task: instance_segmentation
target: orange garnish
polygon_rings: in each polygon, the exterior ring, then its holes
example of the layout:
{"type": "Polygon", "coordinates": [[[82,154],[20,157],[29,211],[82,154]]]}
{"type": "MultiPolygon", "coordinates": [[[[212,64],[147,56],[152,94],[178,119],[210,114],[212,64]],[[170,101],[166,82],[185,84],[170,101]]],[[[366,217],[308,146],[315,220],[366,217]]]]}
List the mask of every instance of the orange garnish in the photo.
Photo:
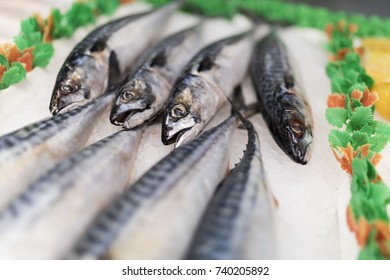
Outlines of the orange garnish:
{"type": "Polygon", "coordinates": [[[351,98],[357,99],[359,102],[363,96],[363,92],[359,91],[361,90],[355,89],[351,92],[351,98]]]}
{"type": "Polygon", "coordinates": [[[390,226],[386,222],[379,220],[375,221],[374,221],[373,225],[377,231],[376,238],[377,243],[380,250],[383,255],[387,257],[390,257],[390,253],[388,245],[390,242],[390,226]]]}
{"type": "Polygon", "coordinates": [[[346,148],[340,147],[338,147],[338,149],[343,155],[341,159],[339,161],[341,165],[341,168],[347,172],[348,173],[352,175],[352,161],[355,155],[353,148],[350,143],[348,143],[346,148]]]}
{"type": "Polygon", "coordinates": [[[366,87],[363,92],[357,89],[353,90],[351,93],[351,97],[361,101],[362,105],[366,107],[370,107],[376,103],[379,99],[378,94],[375,92],[370,92],[368,88],[366,87]]]}
{"type": "Polygon", "coordinates": [[[345,108],[345,103],[346,97],[344,94],[340,94],[336,93],[328,96],[327,105],[330,108],[337,108],[335,107],[341,108],[345,108]]]}
{"type": "Polygon", "coordinates": [[[358,46],[360,47],[357,47],[354,49],[357,54],[362,57],[364,54],[364,47],[362,46],[358,46]]]}
{"type": "Polygon", "coordinates": [[[347,48],[342,48],[337,51],[336,55],[331,56],[331,60],[333,61],[337,61],[344,60],[345,56],[350,52],[351,52],[351,49],[347,48]]]}
{"type": "Polygon", "coordinates": [[[382,155],[377,153],[376,153],[371,160],[372,164],[375,166],[379,163],[382,158],[382,155]]]}
{"type": "Polygon", "coordinates": [[[34,16],[37,21],[39,26],[40,26],[42,34],[43,34],[43,41],[46,42],[52,41],[51,33],[53,26],[53,16],[51,15],[48,17],[47,22],[46,24],[43,18],[42,18],[40,14],[34,14],[34,16]]]}
{"type": "Polygon", "coordinates": [[[45,28],[45,24],[44,20],[40,14],[36,13],[34,14],[33,15],[36,20],[38,24],[41,29],[42,33],[43,33],[45,28]]]}
{"type": "Polygon", "coordinates": [[[347,221],[348,227],[352,233],[353,232],[356,230],[356,226],[355,221],[352,210],[350,205],[348,205],[347,210],[347,214],[346,212],[347,217],[347,221]]]}
{"type": "Polygon", "coordinates": [[[333,32],[334,28],[334,25],[332,24],[327,24],[325,28],[325,32],[328,38],[331,39],[332,37],[333,32]]]}
{"type": "Polygon", "coordinates": [[[9,62],[11,63],[17,61],[17,60],[21,55],[21,54],[17,46],[16,45],[12,45],[8,50],[8,57],[7,57],[9,62]]]}
{"type": "Polygon", "coordinates": [[[357,32],[358,30],[358,25],[354,24],[350,24],[348,28],[349,29],[349,33],[353,34],[357,32]]]}
{"type": "Polygon", "coordinates": [[[31,49],[26,49],[23,54],[18,60],[23,66],[27,72],[30,72],[32,70],[33,66],[33,61],[34,57],[31,49]]]}
{"type": "Polygon", "coordinates": [[[345,29],[346,25],[346,21],[344,20],[340,20],[337,25],[337,26],[339,30],[339,32],[343,32],[345,29]]]}
{"type": "MultiPolygon", "coordinates": [[[[360,147],[359,148],[358,150],[354,151],[352,145],[348,143],[346,148],[342,147],[337,147],[337,148],[340,152],[342,155],[340,158],[336,150],[336,149],[331,146],[332,151],[336,159],[340,164],[342,169],[346,171],[348,174],[352,175],[352,161],[360,152],[363,157],[368,157],[370,150],[370,144],[366,144],[360,147]]],[[[380,159],[380,154],[379,156],[375,156],[372,160],[373,164],[375,165],[380,159]]],[[[380,178],[378,174],[376,180],[380,180],[380,178]]]]}
{"type": "Polygon", "coordinates": [[[368,88],[367,87],[364,91],[362,100],[361,101],[363,105],[364,106],[366,107],[374,105],[379,99],[378,94],[375,92],[370,92],[368,88]]]}
{"type": "Polygon", "coordinates": [[[120,0],[121,4],[125,4],[133,2],[133,0],[121,0],[121,2],[120,0]]]}
{"type": "Polygon", "coordinates": [[[365,246],[367,240],[370,232],[371,231],[371,227],[368,223],[365,218],[361,217],[358,220],[357,224],[356,237],[359,245],[361,246],[365,246]]]}
{"type": "Polygon", "coordinates": [[[7,43],[0,45],[0,54],[2,54],[9,62],[10,63],[17,61],[21,54],[19,50],[15,44],[7,43]]]}
{"type": "Polygon", "coordinates": [[[0,81],[2,79],[3,75],[6,70],[6,67],[2,65],[0,65],[0,81]]]}
{"type": "Polygon", "coordinates": [[[49,42],[53,40],[51,34],[53,27],[53,18],[52,14],[48,17],[47,24],[45,27],[43,34],[43,41],[45,42],[49,42]]]}

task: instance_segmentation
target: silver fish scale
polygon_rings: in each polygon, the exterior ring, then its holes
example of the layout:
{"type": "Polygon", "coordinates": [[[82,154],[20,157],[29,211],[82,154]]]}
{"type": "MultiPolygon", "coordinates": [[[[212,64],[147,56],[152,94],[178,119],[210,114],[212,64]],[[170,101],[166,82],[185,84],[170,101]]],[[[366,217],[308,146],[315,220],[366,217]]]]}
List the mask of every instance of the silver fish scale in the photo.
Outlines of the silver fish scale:
{"type": "MultiPolygon", "coordinates": [[[[55,116],[51,117],[39,122],[29,125],[23,128],[5,135],[0,138],[0,152],[7,151],[8,153],[11,148],[15,149],[14,154],[13,152],[12,157],[20,154],[24,152],[27,148],[43,142],[47,139],[53,135],[49,131],[52,127],[56,131],[58,131],[60,127],[65,127],[68,125],[64,122],[73,116],[77,115],[80,111],[85,110],[95,105],[97,101],[93,100],[92,102],[88,103],[83,106],[76,108],[63,114],[59,114],[55,116]]],[[[7,162],[7,158],[6,158],[1,161],[7,162]]]]}
{"type": "Polygon", "coordinates": [[[88,48],[90,48],[95,42],[100,41],[106,41],[112,34],[114,32],[118,30],[130,22],[150,13],[149,11],[144,13],[137,14],[124,17],[118,19],[103,25],[99,27],[92,32],[79,43],[75,47],[70,54],[65,62],[66,64],[69,60],[73,60],[76,57],[86,52],[88,48]]]}
{"type": "Polygon", "coordinates": [[[252,162],[260,153],[260,148],[258,140],[252,124],[246,121],[245,124],[248,130],[248,143],[242,159],[236,166],[228,177],[222,182],[204,215],[204,218],[200,225],[187,255],[187,259],[235,259],[243,257],[237,255],[235,244],[233,240],[236,234],[239,219],[243,216],[241,205],[245,196],[249,196],[250,205],[249,208],[252,209],[256,202],[257,190],[253,185],[247,185],[251,172],[261,173],[261,170],[253,170],[252,162]],[[248,191],[248,187],[254,189],[248,191]]]}
{"type": "Polygon", "coordinates": [[[66,257],[70,259],[101,258],[121,230],[123,226],[147,200],[154,196],[154,199],[159,199],[165,195],[161,192],[167,192],[173,187],[175,182],[193,166],[226,131],[236,120],[233,116],[216,127],[204,133],[190,142],[176,149],[166,157],[161,160],[155,165],[122,195],[115,200],[95,221],[91,227],[66,257]]]}
{"type": "MultiPolygon", "coordinates": [[[[181,44],[197,27],[197,26],[183,30],[177,33],[164,39],[157,45],[153,47],[148,51],[141,55],[141,57],[138,61],[137,66],[134,68],[136,73],[140,68],[145,68],[149,67],[156,56],[163,52],[167,57],[173,51],[175,47],[181,44]]],[[[133,74],[128,75],[132,76],[133,74]]]]}
{"type": "Polygon", "coordinates": [[[254,57],[252,61],[252,71],[256,74],[256,79],[253,80],[259,90],[257,92],[258,97],[263,101],[263,109],[267,111],[272,112],[275,102],[275,98],[278,98],[274,95],[277,85],[285,85],[284,78],[285,72],[291,69],[281,42],[279,40],[273,32],[264,39],[259,42],[255,48],[254,57]]]}
{"type": "MultiPolygon", "coordinates": [[[[214,62],[218,55],[222,50],[224,46],[233,44],[249,34],[252,31],[248,32],[243,33],[223,39],[211,44],[204,48],[197,54],[192,58],[188,65],[183,71],[181,76],[185,76],[186,72],[187,73],[193,72],[191,70],[198,72],[197,70],[194,70],[199,67],[199,65],[205,58],[209,58],[211,62],[214,62]]],[[[181,78],[178,79],[181,80],[181,78]]]]}
{"type": "MultiPolygon", "coordinates": [[[[3,226],[4,228],[3,224],[10,220],[14,219],[24,211],[28,210],[30,205],[39,200],[41,195],[44,195],[47,190],[53,186],[49,183],[53,181],[53,179],[62,177],[68,171],[74,167],[81,160],[93,156],[96,151],[98,150],[113,138],[120,132],[118,132],[88,147],[80,152],[75,154],[61,162],[58,166],[52,169],[45,175],[35,183],[31,185],[19,196],[12,201],[5,209],[0,212],[0,230],[3,226]]],[[[61,192],[65,191],[70,186],[65,183],[61,185],[61,192]]],[[[73,178],[69,178],[70,180],[73,178]]]]}

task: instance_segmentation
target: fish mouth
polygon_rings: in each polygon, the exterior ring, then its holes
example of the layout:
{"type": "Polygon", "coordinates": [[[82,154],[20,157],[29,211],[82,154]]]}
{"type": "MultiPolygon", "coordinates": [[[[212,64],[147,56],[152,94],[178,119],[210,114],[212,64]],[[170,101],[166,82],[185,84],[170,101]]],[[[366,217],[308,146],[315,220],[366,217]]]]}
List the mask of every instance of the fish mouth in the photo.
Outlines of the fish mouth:
{"type": "Polygon", "coordinates": [[[53,111],[51,111],[53,115],[55,115],[61,113],[61,114],[64,113],[68,112],[74,109],[84,105],[90,102],[92,100],[85,100],[81,101],[73,102],[60,108],[56,107],[55,107],[53,111]]]}
{"type": "Polygon", "coordinates": [[[312,154],[313,146],[312,142],[310,142],[305,146],[304,151],[299,153],[301,155],[295,155],[292,157],[291,158],[296,162],[300,164],[305,165],[308,163],[311,158],[312,154]]]}
{"type": "Polygon", "coordinates": [[[124,108],[120,106],[113,107],[113,109],[110,115],[110,122],[115,125],[119,126],[123,126],[125,122],[129,120],[134,114],[144,111],[147,107],[146,102],[141,102],[143,103],[132,104],[132,107],[128,106],[124,108]]]}
{"type": "Polygon", "coordinates": [[[175,143],[181,138],[184,133],[191,129],[191,127],[189,128],[183,129],[174,133],[171,134],[170,132],[172,131],[168,130],[164,130],[163,128],[162,137],[162,141],[164,145],[170,145],[175,143]]]}
{"type": "Polygon", "coordinates": [[[309,142],[306,146],[305,148],[303,161],[302,162],[303,165],[306,165],[308,163],[312,156],[313,147],[313,143],[311,142],[309,142]]]}
{"type": "Polygon", "coordinates": [[[110,120],[112,124],[119,126],[124,126],[125,123],[133,116],[137,113],[144,111],[143,109],[135,109],[124,112],[116,114],[118,113],[111,115],[110,120]]]}

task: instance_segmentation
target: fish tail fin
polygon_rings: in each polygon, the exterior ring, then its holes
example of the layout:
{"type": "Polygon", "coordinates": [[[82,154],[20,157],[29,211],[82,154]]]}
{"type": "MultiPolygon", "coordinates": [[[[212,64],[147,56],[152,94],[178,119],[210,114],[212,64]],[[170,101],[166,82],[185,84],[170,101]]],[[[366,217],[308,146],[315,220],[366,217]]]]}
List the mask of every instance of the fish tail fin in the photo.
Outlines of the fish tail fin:
{"type": "Polygon", "coordinates": [[[232,106],[231,115],[237,115],[237,111],[238,112],[246,119],[260,112],[260,107],[258,102],[257,102],[247,105],[245,103],[244,97],[242,92],[242,88],[241,84],[239,84],[235,86],[233,90],[232,99],[228,99],[232,106]]]}
{"type": "Polygon", "coordinates": [[[241,121],[244,125],[247,128],[252,126],[245,116],[241,113],[246,111],[246,110],[243,97],[242,94],[242,90],[241,85],[237,85],[234,90],[233,97],[235,99],[231,100],[228,96],[227,98],[230,103],[232,108],[231,113],[232,116],[237,116],[241,121]]]}

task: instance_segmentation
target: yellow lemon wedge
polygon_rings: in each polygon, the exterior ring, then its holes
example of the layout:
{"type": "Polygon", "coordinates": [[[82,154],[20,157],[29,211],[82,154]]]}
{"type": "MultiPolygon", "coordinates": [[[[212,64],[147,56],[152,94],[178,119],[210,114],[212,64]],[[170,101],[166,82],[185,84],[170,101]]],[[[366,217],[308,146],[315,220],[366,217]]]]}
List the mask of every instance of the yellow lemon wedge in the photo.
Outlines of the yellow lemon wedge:
{"type": "Polygon", "coordinates": [[[373,78],[375,82],[374,88],[371,90],[378,93],[379,99],[375,104],[377,110],[382,116],[388,120],[390,120],[390,39],[384,38],[367,38],[363,40],[363,46],[365,51],[364,56],[364,64],[367,74],[373,78]]]}
{"type": "Polygon", "coordinates": [[[390,120],[390,83],[377,83],[379,84],[375,84],[372,90],[373,91],[378,93],[379,99],[375,104],[376,108],[376,109],[382,116],[388,120],[390,120]]]}

